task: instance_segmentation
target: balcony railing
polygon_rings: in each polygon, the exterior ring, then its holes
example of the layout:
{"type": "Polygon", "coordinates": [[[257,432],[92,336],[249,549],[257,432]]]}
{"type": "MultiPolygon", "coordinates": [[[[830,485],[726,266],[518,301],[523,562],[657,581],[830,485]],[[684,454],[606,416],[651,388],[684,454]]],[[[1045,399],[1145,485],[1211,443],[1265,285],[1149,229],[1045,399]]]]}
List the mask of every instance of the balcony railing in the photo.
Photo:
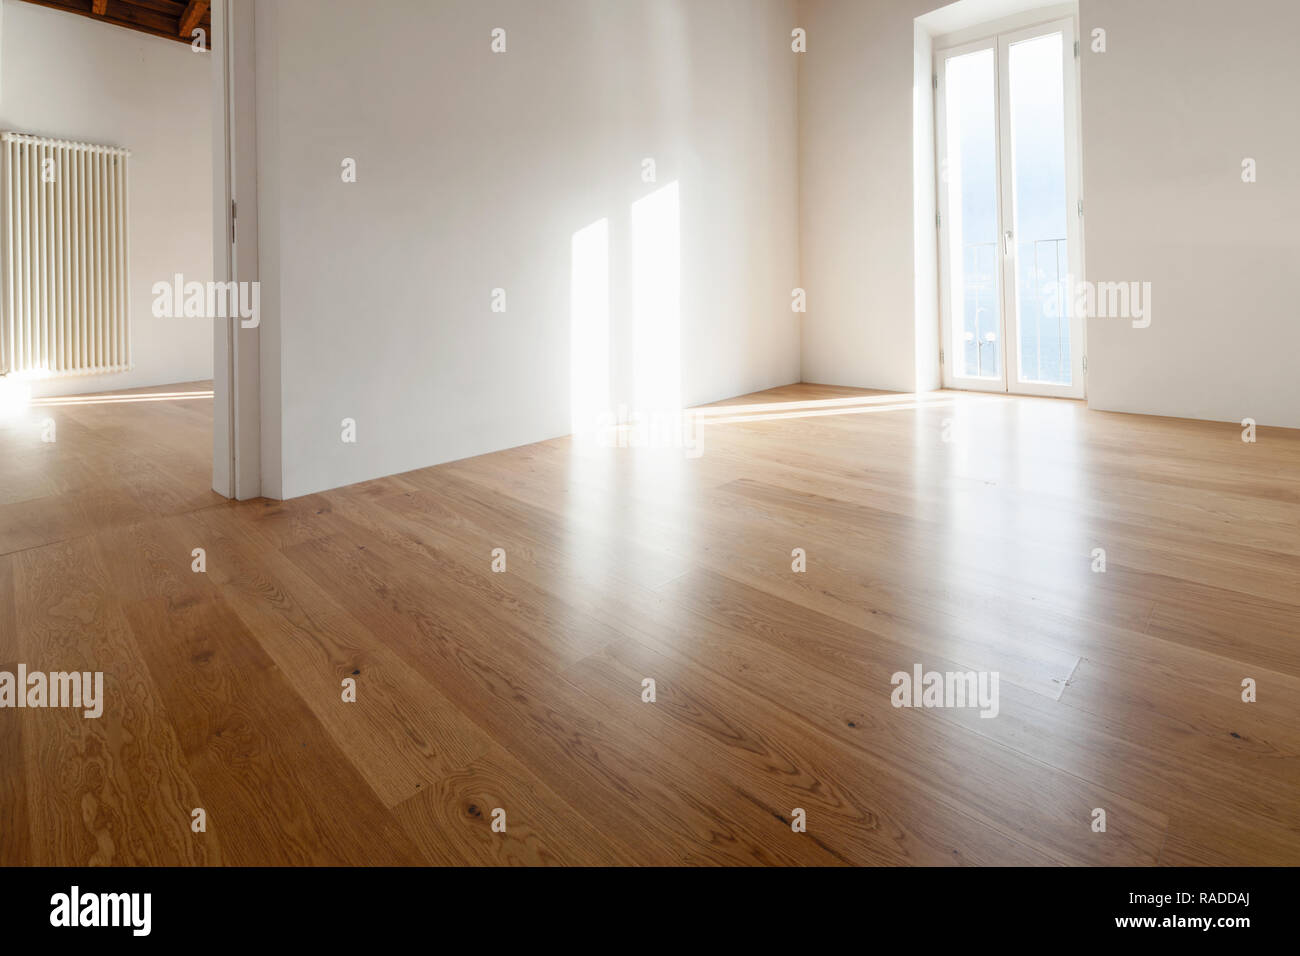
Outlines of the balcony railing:
{"type": "MultiPolygon", "coordinates": [[[[975,376],[995,378],[998,374],[998,353],[994,349],[986,361],[984,347],[996,347],[1000,326],[999,318],[1001,306],[998,296],[998,241],[963,244],[964,279],[962,293],[963,299],[973,295],[974,312],[963,316],[963,341],[975,343],[975,376]]],[[[1043,304],[1046,290],[1055,287],[1058,295],[1070,294],[1064,287],[1061,272],[1062,244],[1068,241],[1066,237],[1018,241],[1018,262],[1032,258],[1032,273],[1019,273],[1021,292],[1026,293],[1037,306],[1029,316],[1022,307],[1021,322],[1031,319],[1035,322],[1035,371],[1041,375],[1043,367],[1043,322],[1047,317],[1043,304]],[[1029,247],[1027,256],[1023,247],[1029,247]]],[[[1066,346],[1068,331],[1065,325],[1065,308],[1056,309],[1057,334],[1057,369],[1066,370],[1066,346]]]]}

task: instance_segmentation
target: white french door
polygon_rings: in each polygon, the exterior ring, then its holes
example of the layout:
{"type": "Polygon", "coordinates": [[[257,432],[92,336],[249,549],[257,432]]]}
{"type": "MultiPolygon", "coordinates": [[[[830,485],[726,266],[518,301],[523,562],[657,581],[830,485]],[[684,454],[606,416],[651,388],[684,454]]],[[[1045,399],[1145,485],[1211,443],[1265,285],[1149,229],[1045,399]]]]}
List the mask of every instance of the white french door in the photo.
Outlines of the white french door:
{"type": "Polygon", "coordinates": [[[1070,309],[1077,283],[1083,280],[1077,84],[1073,21],[1067,19],[936,52],[936,134],[939,188],[943,381],[945,387],[1067,397],[1084,397],[1084,320],[1070,309]]]}

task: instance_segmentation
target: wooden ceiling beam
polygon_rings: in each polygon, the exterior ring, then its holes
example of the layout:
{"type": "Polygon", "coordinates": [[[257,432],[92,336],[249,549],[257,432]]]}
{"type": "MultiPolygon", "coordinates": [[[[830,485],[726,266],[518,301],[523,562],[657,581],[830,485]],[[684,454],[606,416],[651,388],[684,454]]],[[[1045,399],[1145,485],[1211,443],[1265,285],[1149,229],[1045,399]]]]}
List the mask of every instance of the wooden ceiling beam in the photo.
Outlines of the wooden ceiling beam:
{"type": "Polygon", "coordinates": [[[191,39],[193,30],[199,25],[208,11],[210,4],[210,0],[189,0],[187,5],[180,19],[180,27],[179,36],[187,40],[191,39]]]}
{"type": "Polygon", "coordinates": [[[208,46],[211,42],[210,0],[193,0],[183,7],[180,0],[115,0],[110,4],[105,0],[25,0],[25,2],[91,18],[99,22],[134,30],[178,42],[191,43],[193,29],[198,25],[208,31],[208,46]],[[186,26],[192,17],[193,24],[186,26]]]}

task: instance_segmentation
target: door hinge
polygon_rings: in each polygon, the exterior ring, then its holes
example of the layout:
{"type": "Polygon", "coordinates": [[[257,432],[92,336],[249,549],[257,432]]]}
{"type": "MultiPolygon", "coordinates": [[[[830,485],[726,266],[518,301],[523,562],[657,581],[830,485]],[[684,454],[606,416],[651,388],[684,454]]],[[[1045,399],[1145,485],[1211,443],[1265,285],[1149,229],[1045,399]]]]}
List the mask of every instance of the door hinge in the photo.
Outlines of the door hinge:
{"type": "Polygon", "coordinates": [[[1082,218],[1084,214],[1084,209],[1083,200],[1079,199],[1077,205],[1078,217],[1082,218]]]}
{"type": "Polygon", "coordinates": [[[937,91],[938,87],[938,77],[937,73],[932,74],[932,88],[937,91]]]}
{"type": "Polygon", "coordinates": [[[1088,367],[1088,362],[1087,357],[1085,354],[1082,358],[1082,371],[1086,374],[1088,367]]]}
{"type": "Polygon", "coordinates": [[[237,203],[233,200],[231,202],[231,219],[230,223],[231,229],[231,245],[235,243],[236,230],[237,208],[237,203]]]}
{"type": "Polygon", "coordinates": [[[942,228],[942,221],[941,212],[936,212],[936,228],[942,228]]]}
{"type": "Polygon", "coordinates": [[[1075,39],[1074,44],[1074,55],[1077,59],[1080,55],[1080,41],[1075,39]]]}
{"type": "Polygon", "coordinates": [[[942,367],[945,363],[945,352],[941,347],[940,354],[940,363],[942,367]]]}

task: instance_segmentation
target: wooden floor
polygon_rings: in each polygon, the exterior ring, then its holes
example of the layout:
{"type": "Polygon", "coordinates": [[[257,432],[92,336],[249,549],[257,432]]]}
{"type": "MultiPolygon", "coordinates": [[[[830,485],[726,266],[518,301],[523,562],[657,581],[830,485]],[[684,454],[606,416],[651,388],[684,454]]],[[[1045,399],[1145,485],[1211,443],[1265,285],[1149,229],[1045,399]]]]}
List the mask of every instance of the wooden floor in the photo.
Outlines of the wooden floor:
{"type": "Polygon", "coordinates": [[[701,429],[703,453],[586,447],[560,439],[289,501],[228,503],[209,491],[211,400],[189,397],[38,406],[0,428],[0,669],[104,671],[107,703],[98,721],[69,710],[0,709],[0,864],[1300,864],[1300,433],[1264,429],[1247,445],[1238,426],[1093,413],[1079,403],[946,393],[914,397],[797,385],[722,404],[701,429]],[[891,674],[921,665],[931,671],[997,671],[1000,713],[988,720],[971,708],[893,708],[891,674]],[[1242,679],[1257,681],[1258,702],[1241,702],[1242,679]],[[207,573],[191,571],[193,549],[206,549],[207,573]],[[206,810],[207,832],[191,832],[193,809],[206,810]],[[43,419],[55,420],[57,442],[40,441],[43,419]],[[791,830],[794,808],[806,810],[807,833],[791,830]],[[357,680],[356,703],[340,699],[346,677],[357,680]],[[807,571],[792,572],[793,549],[805,549],[807,571]],[[655,680],[656,702],[642,702],[642,679],[655,680]],[[505,573],[492,572],[495,548],[506,551],[505,573]],[[1106,832],[1092,831],[1095,808],[1106,811],[1106,832]],[[506,832],[492,832],[495,809],[506,811],[506,832]],[[1093,572],[1095,548],[1105,548],[1106,572],[1093,572]]]}

